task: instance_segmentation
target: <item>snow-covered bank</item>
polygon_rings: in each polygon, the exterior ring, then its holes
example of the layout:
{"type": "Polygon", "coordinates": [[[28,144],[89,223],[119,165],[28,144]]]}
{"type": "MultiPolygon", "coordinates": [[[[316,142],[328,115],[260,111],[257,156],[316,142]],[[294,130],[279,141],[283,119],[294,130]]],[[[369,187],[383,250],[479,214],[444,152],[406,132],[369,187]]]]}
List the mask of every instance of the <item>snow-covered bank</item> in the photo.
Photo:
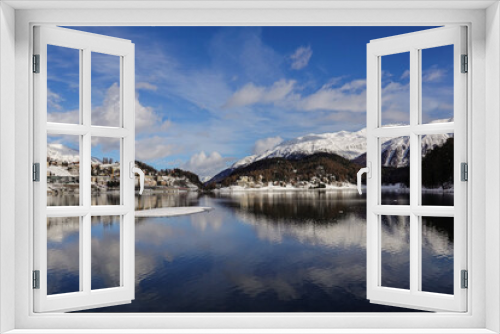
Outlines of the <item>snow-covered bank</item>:
{"type": "MultiPolygon", "coordinates": [[[[396,183],[398,184],[394,184],[382,185],[382,188],[381,186],[382,191],[393,192],[397,192],[408,193],[411,189],[400,183],[396,183]]],[[[421,187],[423,193],[442,193],[453,194],[454,192],[454,187],[444,189],[443,187],[431,188],[421,187]]]]}
{"type": "Polygon", "coordinates": [[[286,187],[270,185],[256,188],[252,188],[237,186],[235,185],[213,190],[216,192],[224,193],[235,192],[272,192],[303,191],[317,191],[315,190],[323,191],[327,190],[344,191],[357,191],[356,185],[349,183],[344,183],[340,186],[327,184],[324,188],[304,187],[295,187],[290,185],[284,186],[286,187]]]}

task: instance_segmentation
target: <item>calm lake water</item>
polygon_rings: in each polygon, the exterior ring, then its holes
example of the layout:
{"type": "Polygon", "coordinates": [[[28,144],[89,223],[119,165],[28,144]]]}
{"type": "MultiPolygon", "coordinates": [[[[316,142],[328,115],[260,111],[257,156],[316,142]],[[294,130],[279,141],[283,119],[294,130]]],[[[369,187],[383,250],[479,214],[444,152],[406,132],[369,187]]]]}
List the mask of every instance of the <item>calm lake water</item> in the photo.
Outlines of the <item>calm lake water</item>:
{"type": "MultiPolygon", "coordinates": [[[[166,194],[146,194],[136,199],[137,209],[173,206],[207,206],[215,208],[211,212],[171,218],[136,218],[136,298],[131,304],[91,310],[91,312],[387,312],[408,310],[371,304],[366,298],[366,198],[351,191],[307,191],[283,193],[252,193],[200,195],[196,193],[166,194]]],[[[427,218],[423,223],[423,285],[423,290],[444,293],[453,293],[453,220],[449,218],[427,218]]],[[[50,294],[78,291],[78,220],[56,219],[48,222],[48,288],[50,294]]],[[[96,217],[92,222],[92,289],[117,286],[119,281],[119,217],[96,217]]],[[[382,286],[409,288],[409,222],[407,217],[382,217],[382,286]]],[[[426,201],[442,205],[450,202],[451,195],[426,194],[426,201]]],[[[393,204],[402,197],[396,193],[386,193],[385,198],[393,204]]],[[[78,199],[54,197],[50,201],[70,203],[78,199]]],[[[108,194],[105,201],[114,202],[117,198],[108,194]]],[[[95,198],[101,203],[104,199],[95,198]]]]}

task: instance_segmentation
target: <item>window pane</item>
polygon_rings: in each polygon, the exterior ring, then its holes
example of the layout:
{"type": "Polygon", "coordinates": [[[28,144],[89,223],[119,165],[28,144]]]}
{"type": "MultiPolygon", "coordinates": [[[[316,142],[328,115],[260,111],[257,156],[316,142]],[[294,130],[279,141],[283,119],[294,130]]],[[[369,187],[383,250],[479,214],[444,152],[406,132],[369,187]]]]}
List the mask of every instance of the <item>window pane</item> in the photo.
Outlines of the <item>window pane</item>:
{"type": "Polygon", "coordinates": [[[92,205],[120,205],[120,151],[121,139],[117,138],[96,137],[92,137],[92,154],[91,165],[92,205]]]}
{"type": "Polygon", "coordinates": [[[421,137],[422,157],[422,205],[429,205],[450,206],[454,206],[454,138],[452,133],[448,134],[436,135],[426,135],[421,137]]]}
{"type": "Polygon", "coordinates": [[[80,50],[57,46],[47,45],[47,122],[78,124],[80,120],[80,99],[79,95],[80,89],[80,50]]]}
{"type": "Polygon", "coordinates": [[[93,216],[91,219],[91,272],[91,289],[100,289],[120,286],[120,216],[93,216]]]}
{"type": "Polygon", "coordinates": [[[409,125],[410,119],[409,85],[410,67],[410,52],[404,52],[404,53],[382,56],[381,61],[381,126],[409,125]]]}
{"type": "Polygon", "coordinates": [[[405,289],[409,289],[410,285],[410,252],[409,248],[410,244],[410,218],[407,216],[381,216],[381,285],[385,287],[389,287],[405,289]]]}
{"type": "Polygon", "coordinates": [[[120,81],[120,57],[101,53],[92,52],[91,61],[92,64],[91,75],[92,86],[91,93],[92,108],[91,119],[91,125],[121,127],[121,104],[120,81]]]}
{"type": "Polygon", "coordinates": [[[379,138],[381,150],[381,204],[386,205],[408,205],[410,198],[409,192],[410,182],[410,141],[408,136],[393,138],[379,138]]]}
{"type": "Polygon", "coordinates": [[[47,294],[59,294],[80,291],[79,274],[80,260],[79,253],[80,217],[65,217],[61,218],[47,218],[47,294]]]}
{"type": "Polygon", "coordinates": [[[453,45],[449,45],[433,48],[425,49],[421,50],[422,81],[422,123],[436,123],[449,122],[453,120],[454,114],[454,49],[453,45]]]}
{"type": "Polygon", "coordinates": [[[67,206],[80,205],[80,137],[72,135],[47,135],[47,206],[67,206]]]}
{"type": "Polygon", "coordinates": [[[454,219],[450,217],[422,217],[422,291],[431,292],[453,294],[454,286],[453,280],[454,276],[454,219]]]}

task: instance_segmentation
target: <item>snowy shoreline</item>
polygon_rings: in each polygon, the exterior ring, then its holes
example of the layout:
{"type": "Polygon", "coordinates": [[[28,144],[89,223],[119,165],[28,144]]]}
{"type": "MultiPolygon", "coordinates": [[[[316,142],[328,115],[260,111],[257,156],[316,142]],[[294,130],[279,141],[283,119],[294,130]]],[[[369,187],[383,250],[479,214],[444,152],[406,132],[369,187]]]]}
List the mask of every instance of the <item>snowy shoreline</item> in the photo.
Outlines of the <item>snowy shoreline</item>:
{"type": "MultiPolygon", "coordinates": [[[[268,186],[257,188],[250,188],[238,186],[232,186],[212,190],[215,192],[225,193],[240,192],[281,192],[294,191],[292,192],[301,191],[357,191],[357,185],[349,183],[345,183],[341,186],[328,185],[324,188],[311,188],[287,186],[286,187],[280,186],[268,186]]],[[[410,189],[399,184],[382,185],[382,191],[387,192],[395,192],[408,193],[410,189]]],[[[422,187],[422,193],[433,193],[454,194],[454,188],[444,189],[442,187],[436,188],[428,188],[422,187]]],[[[362,189],[366,191],[366,185],[362,185],[362,189]]]]}
{"type": "Polygon", "coordinates": [[[287,187],[279,186],[266,186],[258,188],[250,188],[238,186],[234,186],[226,187],[214,190],[214,192],[226,193],[237,192],[281,192],[294,191],[292,192],[301,191],[326,191],[330,190],[339,191],[357,191],[356,185],[348,183],[346,183],[341,186],[325,185],[325,188],[313,188],[286,186],[287,187]]]}

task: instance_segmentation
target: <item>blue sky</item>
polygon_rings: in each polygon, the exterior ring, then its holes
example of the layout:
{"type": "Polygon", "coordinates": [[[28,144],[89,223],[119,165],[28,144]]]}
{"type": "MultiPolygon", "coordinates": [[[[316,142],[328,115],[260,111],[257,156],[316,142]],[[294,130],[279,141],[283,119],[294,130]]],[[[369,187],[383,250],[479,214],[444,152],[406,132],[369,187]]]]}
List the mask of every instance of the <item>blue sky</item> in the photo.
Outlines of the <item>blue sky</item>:
{"type": "MultiPolygon", "coordinates": [[[[366,45],[370,40],[425,29],[421,27],[71,27],[75,29],[133,40],[136,50],[136,158],[160,168],[182,167],[204,176],[213,175],[242,157],[260,153],[282,141],[310,133],[335,132],[341,130],[355,131],[365,127],[366,45]]],[[[78,122],[78,51],[53,47],[49,51],[49,120],[63,122],[78,122]]],[[[451,117],[453,107],[451,54],[452,46],[423,51],[423,121],[451,117]]],[[[92,56],[92,118],[95,125],[116,125],[118,86],[118,57],[96,54],[92,56]]],[[[385,124],[404,123],[408,109],[408,62],[402,54],[382,60],[384,74],[382,83],[384,104],[383,120],[385,124]]],[[[118,151],[115,144],[102,138],[94,138],[93,154],[116,157],[118,151]]]]}

